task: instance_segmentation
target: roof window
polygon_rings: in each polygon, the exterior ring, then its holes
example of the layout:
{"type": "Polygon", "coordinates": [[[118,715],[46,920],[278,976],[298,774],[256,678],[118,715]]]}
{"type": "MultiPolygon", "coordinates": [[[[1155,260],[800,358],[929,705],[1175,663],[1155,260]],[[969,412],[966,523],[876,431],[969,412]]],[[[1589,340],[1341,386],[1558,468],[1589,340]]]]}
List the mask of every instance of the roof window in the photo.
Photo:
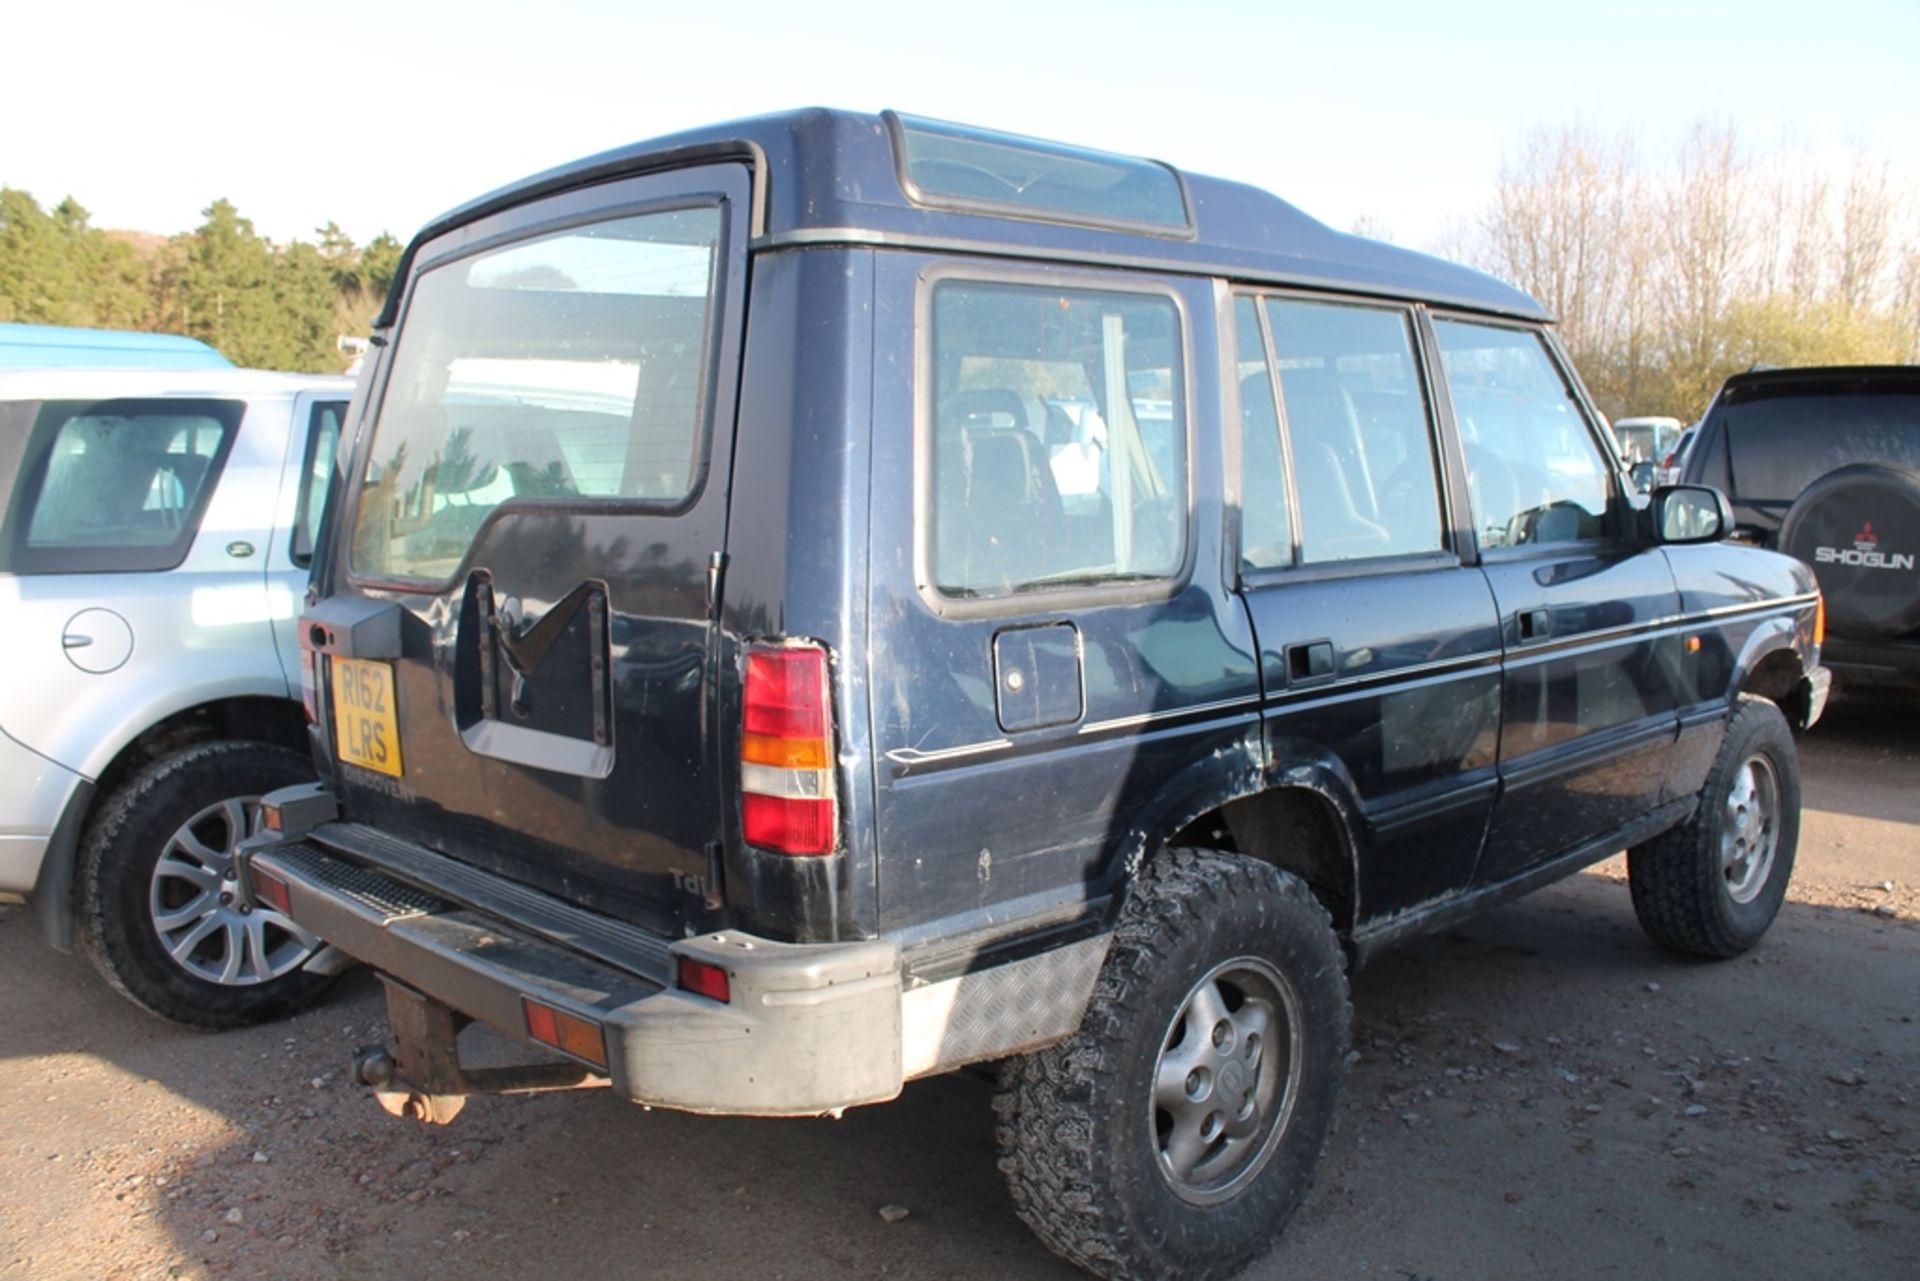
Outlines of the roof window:
{"type": "Polygon", "coordinates": [[[1189,233],[1192,225],[1181,180],[1175,170],[1157,162],[887,112],[907,194],[922,205],[994,212],[1036,219],[1169,233],[1189,233]]]}

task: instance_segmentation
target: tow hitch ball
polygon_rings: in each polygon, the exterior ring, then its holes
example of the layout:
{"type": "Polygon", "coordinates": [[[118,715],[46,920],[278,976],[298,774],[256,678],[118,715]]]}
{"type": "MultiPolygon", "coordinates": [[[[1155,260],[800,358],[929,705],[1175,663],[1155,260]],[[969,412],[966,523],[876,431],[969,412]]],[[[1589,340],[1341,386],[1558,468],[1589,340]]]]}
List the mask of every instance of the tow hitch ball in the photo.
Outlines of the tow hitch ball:
{"type": "Polygon", "coordinates": [[[383,974],[394,1046],[366,1045],[355,1051],[351,1064],[351,1078],[371,1088],[380,1106],[395,1117],[442,1125],[455,1120],[470,1095],[520,1093],[606,1086],[609,1080],[572,1063],[552,1062],[511,1067],[465,1070],[460,1067],[457,1034],[470,1020],[449,1007],[383,974]]]}

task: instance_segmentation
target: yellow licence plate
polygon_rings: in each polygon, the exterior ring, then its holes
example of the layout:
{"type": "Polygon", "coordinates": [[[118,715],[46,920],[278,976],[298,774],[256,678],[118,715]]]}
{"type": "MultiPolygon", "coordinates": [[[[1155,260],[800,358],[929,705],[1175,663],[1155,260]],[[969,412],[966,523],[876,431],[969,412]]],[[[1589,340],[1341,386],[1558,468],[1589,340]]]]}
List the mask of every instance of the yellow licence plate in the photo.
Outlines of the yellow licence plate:
{"type": "Polygon", "coordinates": [[[389,663],[335,657],[331,662],[336,752],[342,761],[399,778],[403,770],[396,716],[392,667],[389,663]]]}

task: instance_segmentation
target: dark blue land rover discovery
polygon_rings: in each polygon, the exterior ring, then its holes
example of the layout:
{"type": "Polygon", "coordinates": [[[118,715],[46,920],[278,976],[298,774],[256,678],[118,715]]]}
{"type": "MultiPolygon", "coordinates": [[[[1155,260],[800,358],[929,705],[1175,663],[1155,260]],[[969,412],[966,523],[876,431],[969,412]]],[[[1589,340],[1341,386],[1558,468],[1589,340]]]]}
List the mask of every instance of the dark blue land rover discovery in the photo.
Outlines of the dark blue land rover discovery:
{"type": "Polygon", "coordinates": [[[911,118],[805,111],[692,132],[561,167],[460,208],[417,236],[379,325],[332,526],[303,625],[312,736],[330,781],[274,795],[248,890],[385,975],[396,1045],[361,1053],[358,1072],[393,1110],[445,1121],[468,1093],[602,1082],[637,1102],[715,1114],[817,1114],[893,1098],[907,1079],[997,1060],[1000,1157],[1019,1213],[1053,1249],[1106,1277],[1224,1276],[1265,1249],[1303,1193],[1329,1131],[1348,1053],[1348,967],[1380,949],[1629,849],[1633,905],[1655,939],[1686,952],[1728,957],[1758,942],[1785,895],[1801,799],[1791,725],[1811,725],[1826,700],[1814,576],[1786,556],[1720,541],[1732,518],[1716,490],[1679,485],[1636,497],[1595,411],[1532,298],[1465,269],[1332,231],[1264,192],[1148,162],[911,118]],[[466,1068],[452,1036],[471,1017],[554,1052],[523,1068],[466,1068]]]}

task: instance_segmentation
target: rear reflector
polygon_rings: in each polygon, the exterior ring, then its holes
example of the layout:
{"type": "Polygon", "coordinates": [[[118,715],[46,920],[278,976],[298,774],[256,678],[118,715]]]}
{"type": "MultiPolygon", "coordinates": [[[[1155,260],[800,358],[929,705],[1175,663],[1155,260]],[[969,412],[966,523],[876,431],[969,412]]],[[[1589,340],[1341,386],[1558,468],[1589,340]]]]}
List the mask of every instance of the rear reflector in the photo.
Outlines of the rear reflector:
{"type": "Polygon", "coordinates": [[[837,802],[827,656],[824,649],[813,643],[751,646],[745,655],[740,782],[744,839],[749,845],[791,855],[830,855],[837,846],[837,802]]]}
{"type": "Polygon", "coordinates": [[[596,1022],[582,1018],[523,996],[523,1007],[528,1034],[531,1039],[603,1069],[608,1066],[602,1026],[596,1022]]]}
{"type": "Polygon", "coordinates": [[[831,800],[798,800],[758,795],[748,792],[742,796],[742,814],[745,840],[751,845],[795,855],[831,853],[833,848],[835,820],[834,805],[831,800]]]}
{"type": "Polygon", "coordinates": [[[317,653],[303,645],[300,650],[301,666],[301,685],[303,709],[308,724],[316,724],[318,720],[318,671],[319,657],[317,653]]]}
{"type": "Polygon", "coordinates": [[[273,908],[284,915],[291,916],[289,888],[283,880],[255,865],[251,867],[251,884],[255,899],[273,908]]]}
{"type": "Polygon", "coordinates": [[[678,961],[678,985],[683,989],[722,1003],[730,1003],[730,982],[726,971],[720,967],[685,956],[679,956],[678,961]]]}

